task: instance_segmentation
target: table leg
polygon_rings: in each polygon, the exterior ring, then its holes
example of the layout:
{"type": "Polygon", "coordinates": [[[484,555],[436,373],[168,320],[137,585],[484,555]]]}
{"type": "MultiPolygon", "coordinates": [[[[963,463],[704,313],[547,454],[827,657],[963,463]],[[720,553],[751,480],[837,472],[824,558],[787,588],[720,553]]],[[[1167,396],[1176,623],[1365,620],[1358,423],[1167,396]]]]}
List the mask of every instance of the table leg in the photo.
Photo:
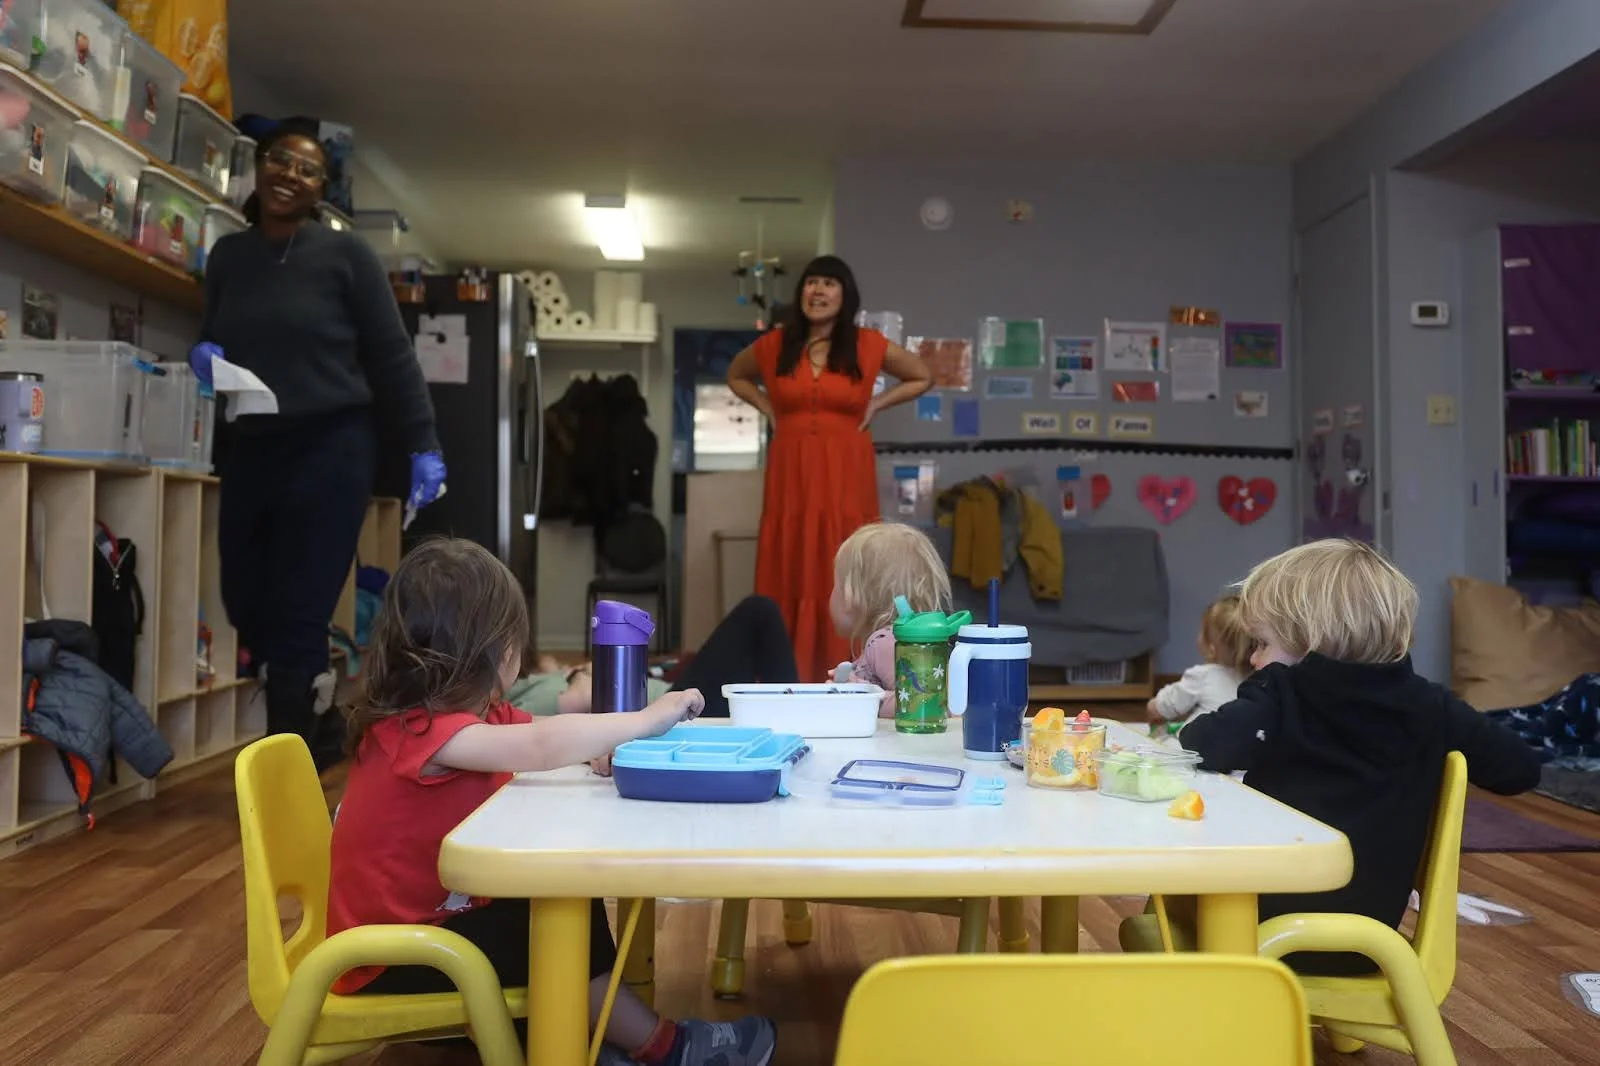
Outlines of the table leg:
{"type": "Polygon", "coordinates": [[[1079,945],[1079,900],[1077,896],[1067,897],[1045,897],[1041,899],[1041,952],[1048,954],[1077,953],[1079,945]]]}
{"type": "Polygon", "coordinates": [[[1029,936],[1025,925],[1024,900],[1019,897],[1001,897],[998,902],[999,916],[999,928],[998,941],[1000,951],[1004,953],[1025,953],[1029,951],[1029,936]]]}
{"type": "Polygon", "coordinates": [[[724,899],[721,904],[717,943],[712,972],[712,989],[717,998],[735,998],[741,994],[745,971],[744,953],[748,919],[749,899],[724,899]]]}
{"type": "Polygon", "coordinates": [[[961,901],[961,912],[957,950],[958,954],[980,954],[984,952],[987,942],[990,905],[990,897],[966,898],[961,901]]]}
{"type": "MultiPolygon", "coordinates": [[[[654,955],[657,901],[653,898],[640,900],[640,913],[630,950],[623,962],[623,985],[629,988],[645,1003],[654,1006],[654,955]]],[[[619,937],[625,926],[632,900],[619,899],[617,919],[619,937]]]]}
{"type": "Polygon", "coordinates": [[[532,899],[530,903],[527,1061],[530,1066],[585,1066],[588,1046],[590,899],[532,899]]]}
{"type": "Polygon", "coordinates": [[[1256,955],[1258,946],[1258,902],[1255,894],[1224,894],[1220,895],[1203,895],[1198,898],[1198,945],[1201,952],[1243,955],[1256,955]]]}

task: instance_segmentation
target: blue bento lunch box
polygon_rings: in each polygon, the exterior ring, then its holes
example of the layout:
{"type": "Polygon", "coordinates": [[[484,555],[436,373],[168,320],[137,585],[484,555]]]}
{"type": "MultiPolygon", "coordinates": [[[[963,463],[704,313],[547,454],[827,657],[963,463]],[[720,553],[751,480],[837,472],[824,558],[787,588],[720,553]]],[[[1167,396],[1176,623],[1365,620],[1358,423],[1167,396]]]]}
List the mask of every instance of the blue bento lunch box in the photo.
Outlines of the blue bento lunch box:
{"type": "Polygon", "coordinates": [[[788,793],[784,781],[790,768],[812,750],[803,737],[762,728],[703,727],[680,725],[655,738],[630,741],[615,749],[611,772],[620,797],[630,799],[675,802],[720,803],[757,803],[788,793]]]}

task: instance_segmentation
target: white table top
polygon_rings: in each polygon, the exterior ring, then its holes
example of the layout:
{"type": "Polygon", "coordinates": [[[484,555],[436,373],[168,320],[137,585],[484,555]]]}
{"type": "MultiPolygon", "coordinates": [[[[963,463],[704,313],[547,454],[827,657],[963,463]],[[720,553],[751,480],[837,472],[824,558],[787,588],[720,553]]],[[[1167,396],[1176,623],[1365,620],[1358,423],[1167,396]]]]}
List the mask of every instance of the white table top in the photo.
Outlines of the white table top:
{"type": "MultiPolygon", "coordinates": [[[[439,862],[443,884],[454,890],[493,897],[536,898],[608,896],[893,898],[1111,894],[1156,892],[1204,894],[1331,890],[1347,883],[1353,863],[1345,836],[1224,776],[1200,775],[1195,786],[1205,799],[1206,815],[1198,822],[1169,817],[1166,803],[1138,803],[1091,793],[1032,789],[1008,763],[967,761],[962,757],[959,726],[940,736],[907,736],[883,721],[876,737],[854,740],[813,740],[804,775],[830,775],[851,758],[896,758],[944,764],[1007,781],[1002,807],[968,806],[932,810],[843,807],[798,794],[761,804],[679,804],[623,800],[611,781],[579,768],[517,777],[446,837],[439,862]]],[[[1112,744],[1139,744],[1141,737],[1113,723],[1112,744]]]]}

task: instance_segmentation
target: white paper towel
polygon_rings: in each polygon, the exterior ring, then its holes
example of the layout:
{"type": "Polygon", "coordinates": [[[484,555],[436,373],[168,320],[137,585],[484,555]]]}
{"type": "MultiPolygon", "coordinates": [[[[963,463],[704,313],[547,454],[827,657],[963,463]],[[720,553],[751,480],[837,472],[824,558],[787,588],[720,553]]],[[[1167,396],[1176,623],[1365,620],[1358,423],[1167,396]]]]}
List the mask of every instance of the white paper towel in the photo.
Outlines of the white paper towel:
{"type": "Polygon", "coordinates": [[[595,272],[594,285],[594,326],[597,330],[608,331],[616,329],[616,307],[619,285],[617,272],[608,270],[599,270],[595,272]]]}
{"type": "Polygon", "coordinates": [[[549,332],[556,334],[568,332],[570,328],[569,319],[565,312],[551,312],[546,319],[549,325],[549,332]]]}
{"type": "Polygon", "coordinates": [[[536,293],[564,293],[564,284],[558,275],[551,271],[541,271],[536,276],[534,288],[536,293]]]}
{"type": "Polygon", "coordinates": [[[635,333],[654,335],[658,329],[656,320],[657,312],[656,305],[649,302],[643,302],[638,305],[636,317],[635,333]]]}
{"type": "Polygon", "coordinates": [[[542,335],[552,332],[554,328],[552,317],[547,313],[542,312],[537,315],[535,328],[537,334],[542,335]]]}
{"type": "Polygon", "coordinates": [[[638,305],[637,301],[621,297],[617,302],[615,330],[622,333],[637,333],[638,315],[638,305]]]}
{"type": "Polygon", "coordinates": [[[642,274],[635,271],[617,273],[617,301],[630,301],[637,305],[642,301],[642,274]]]}
{"type": "Polygon", "coordinates": [[[232,423],[240,414],[275,414],[279,410],[276,395],[252,372],[228,360],[212,358],[212,374],[214,390],[227,396],[225,419],[232,423]]]}
{"type": "Polygon", "coordinates": [[[574,332],[589,332],[593,327],[591,317],[587,312],[577,311],[570,313],[568,317],[568,328],[574,332]]]}
{"type": "Polygon", "coordinates": [[[570,307],[570,300],[564,292],[557,291],[555,292],[542,292],[538,299],[538,306],[541,312],[550,313],[566,313],[570,307]]]}
{"type": "Polygon", "coordinates": [[[538,273],[531,270],[524,270],[516,273],[516,277],[528,288],[530,295],[536,298],[538,290],[538,273]]]}

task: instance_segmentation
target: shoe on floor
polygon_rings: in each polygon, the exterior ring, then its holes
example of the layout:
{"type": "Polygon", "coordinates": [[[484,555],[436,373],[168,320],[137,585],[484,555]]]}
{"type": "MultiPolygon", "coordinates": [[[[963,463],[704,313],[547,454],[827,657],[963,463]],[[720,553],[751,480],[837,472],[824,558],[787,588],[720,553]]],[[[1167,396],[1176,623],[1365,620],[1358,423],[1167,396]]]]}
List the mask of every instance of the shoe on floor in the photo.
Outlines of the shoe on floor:
{"type": "Polygon", "coordinates": [[[681,1053],[673,1066],[767,1066],[776,1045],[776,1027],[769,1018],[758,1016],[749,1016],[730,1023],[715,1023],[698,1020],[687,1020],[680,1022],[682,1044],[681,1053]]]}

